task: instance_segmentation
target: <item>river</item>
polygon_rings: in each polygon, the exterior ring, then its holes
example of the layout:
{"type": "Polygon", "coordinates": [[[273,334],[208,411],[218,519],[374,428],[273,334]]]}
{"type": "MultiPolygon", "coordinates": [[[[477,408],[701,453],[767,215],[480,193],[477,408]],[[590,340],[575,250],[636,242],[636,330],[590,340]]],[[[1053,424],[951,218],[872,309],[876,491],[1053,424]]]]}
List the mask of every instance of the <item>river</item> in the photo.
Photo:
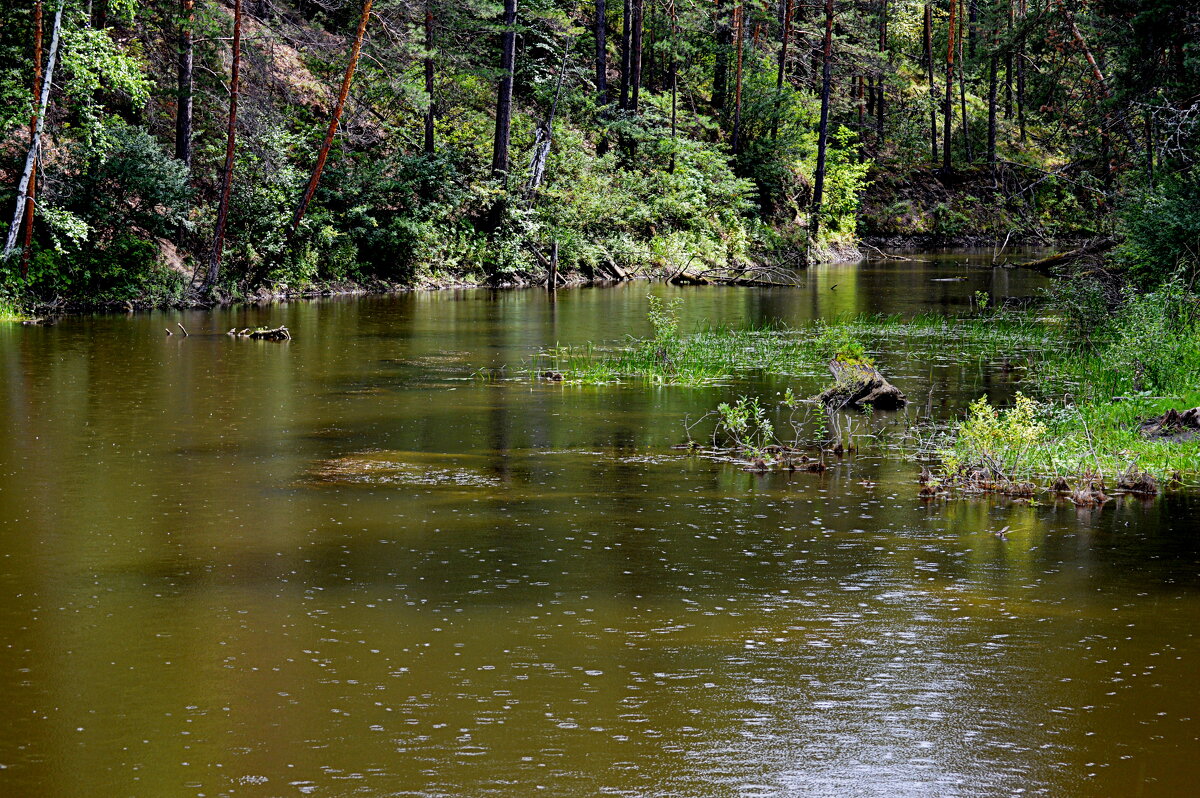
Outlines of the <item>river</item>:
{"type": "MultiPolygon", "coordinates": [[[[558,291],[447,291],[202,311],[68,317],[48,328],[0,326],[0,701],[0,794],[16,796],[839,796],[1193,796],[1200,781],[1200,547],[1194,498],[1118,499],[1099,510],[988,499],[921,502],[911,461],[874,452],[841,458],[826,474],[756,474],[677,451],[685,423],[738,393],[816,390],[819,381],[746,378],[706,387],[558,384],[532,380],[522,371],[543,348],[647,334],[646,292],[684,297],[683,326],[804,321],[846,313],[961,312],[979,290],[996,300],[1033,297],[1046,283],[1035,273],[991,268],[990,252],[810,269],[796,288],[676,288],[642,283],[558,291]],[[286,344],[227,338],[228,328],[284,323],[295,337],[286,344]]],[[[887,374],[932,413],[947,419],[979,395],[1012,396],[1016,378],[988,360],[917,362],[899,350],[874,353],[887,374]]]]}

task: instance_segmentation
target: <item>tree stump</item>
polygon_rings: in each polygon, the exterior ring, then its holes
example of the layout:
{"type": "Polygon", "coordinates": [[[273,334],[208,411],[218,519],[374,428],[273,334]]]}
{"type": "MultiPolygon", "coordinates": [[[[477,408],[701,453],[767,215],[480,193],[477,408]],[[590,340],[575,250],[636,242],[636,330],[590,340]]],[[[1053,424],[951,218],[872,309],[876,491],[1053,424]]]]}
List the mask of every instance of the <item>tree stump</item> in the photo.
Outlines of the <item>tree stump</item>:
{"type": "Polygon", "coordinates": [[[849,363],[835,359],[828,362],[829,369],[835,379],[835,383],[824,391],[818,398],[828,407],[838,409],[850,406],[870,405],[877,409],[892,410],[904,407],[907,402],[906,396],[886,379],[871,365],[864,363],[849,363]]]}
{"type": "Polygon", "coordinates": [[[1185,442],[1200,439],[1200,407],[1180,411],[1172,408],[1162,415],[1142,421],[1139,426],[1139,432],[1145,438],[1175,442],[1185,442]]]}

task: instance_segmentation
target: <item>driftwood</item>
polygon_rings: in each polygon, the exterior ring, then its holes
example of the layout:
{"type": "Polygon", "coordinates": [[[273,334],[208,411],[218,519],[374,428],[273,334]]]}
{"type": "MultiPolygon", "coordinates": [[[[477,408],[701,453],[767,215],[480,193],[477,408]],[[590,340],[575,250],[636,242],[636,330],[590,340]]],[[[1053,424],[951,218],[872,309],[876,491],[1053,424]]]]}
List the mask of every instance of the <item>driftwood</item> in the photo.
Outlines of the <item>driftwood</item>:
{"type": "Polygon", "coordinates": [[[907,397],[878,372],[873,366],[863,363],[849,363],[835,359],[828,362],[828,366],[835,379],[835,383],[823,392],[818,398],[828,407],[839,409],[850,406],[870,405],[877,409],[890,410],[899,409],[907,404],[907,397]]]}
{"type": "Polygon", "coordinates": [[[1097,241],[1090,242],[1079,248],[1059,253],[1043,258],[1023,263],[1013,264],[1019,267],[1047,272],[1052,268],[1085,257],[1106,251],[1114,247],[1117,242],[1111,239],[1102,239],[1097,241]]]}
{"type": "Polygon", "coordinates": [[[686,266],[667,279],[667,282],[679,285],[715,285],[765,287],[796,286],[795,275],[774,267],[760,265],[748,267],[733,268],[717,267],[696,271],[686,266]]]}
{"type": "Polygon", "coordinates": [[[235,328],[229,330],[226,334],[232,337],[239,337],[260,340],[278,341],[291,340],[291,335],[286,326],[281,326],[276,328],[261,328],[253,330],[248,328],[239,331],[235,328]]]}
{"type": "Polygon", "coordinates": [[[680,271],[668,279],[668,282],[677,285],[709,285],[711,281],[701,275],[680,271]]]}
{"type": "Polygon", "coordinates": [[[1142,436],[1147,438],[1175,442],[1184,442],[1200,439],[1200,407],[1179,411],[1172,408],[1162,415],[1145,420],[1139,426],[1139,431],[1142,436]]]}

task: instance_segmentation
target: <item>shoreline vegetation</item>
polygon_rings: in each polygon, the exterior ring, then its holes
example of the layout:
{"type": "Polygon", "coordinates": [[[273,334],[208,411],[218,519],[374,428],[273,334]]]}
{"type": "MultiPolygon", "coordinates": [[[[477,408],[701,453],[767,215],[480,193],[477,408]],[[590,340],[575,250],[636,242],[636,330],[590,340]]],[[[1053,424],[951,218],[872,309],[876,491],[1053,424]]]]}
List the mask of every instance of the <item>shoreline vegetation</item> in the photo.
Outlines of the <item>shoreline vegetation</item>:
{"type": "Polygon", "coordinates": [[[990,493],[1028,498],[1057,493],[1081,505],[1104,503],[1114,491],[1145,495],[1200,479],[1200,434],[1194,416],[1173,416],[1200,403],[1200,342],[1197,306],[1181,283],[1173,281],[1153,292],[1129,296],[1119,313],[1084,329],[1075,328],[1063,297],[1049,296],[1040,308],[979,308],[969,315],[863,316],[826,320],[798,328],[778,326],[756,329],[704,328],[686,336],[679,331],[678,303],[648,297],[653,335],[604,350],[593,345],[549,350],[535,359],[530,373],[544,379],[592,385],[629,381],[682,386],[736,384],[739,377],[755,375],[789,383],[782,396],[740,395],[688,426],[686,449],[739,461],[750,470],[823,470],[826,456],[873,447],[925,464],[918,482],[922,497],[990,493]],[[898,435],[869,427],[881,411],[823,406],[816,395],[828,382],[828,361],[875,366],[872,353],[885,352],[926,366],[949,351],[961,360],[981,359],[991,368],[1015,373],[1020,388],[1010,405],[1000,408],[981,395],[956,417],[935,419],[930,413],[903,414],[903,431],[898,435]],[[701,445],[693,435],[702,428],[710,430],[709,443],[701,445]],[[813,398],[799,396],[803,385],[813,398]]]}
{"type": "Polygon", "coordinates": [[[562,0],[366,0],[342,3],[34,0],[0,8],[0,208],[12,209],[0,271],[0,297],[30,312],[196,306],[343,291],[453,284],[507,286],[715,272],[742,283],[815,263],[904,244],[1051,243],[1138,232],[1138,208],[1155,205],[1158,218],[1188,206],[1196,124],[1192,108],[1200,73],[1179,37],[1199,16],[1184,0],[1168,0],[1145,13],[1107,7],[1070,10],[1065,3],[1030,14],[998,3],[828,3],[570,2],[562,0]]]}

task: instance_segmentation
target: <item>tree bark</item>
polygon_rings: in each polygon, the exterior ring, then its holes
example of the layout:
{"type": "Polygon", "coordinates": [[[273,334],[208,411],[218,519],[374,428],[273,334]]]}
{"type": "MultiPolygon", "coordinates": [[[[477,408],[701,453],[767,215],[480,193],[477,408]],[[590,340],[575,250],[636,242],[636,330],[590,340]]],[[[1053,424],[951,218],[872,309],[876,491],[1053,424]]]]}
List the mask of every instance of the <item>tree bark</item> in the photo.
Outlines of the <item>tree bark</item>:
{"type": "MultiPolygon", "coordinates": [[[[1112,100],[1113,94],[1105,76],[1075,21],[1074,16],[1061,0],[1058,0],[1058,6],[1065,19],[1073,38],[1082,51],[1105,100],[1112,100]]],[[[1117,111],[1118,123],[1132,151],[1138,150],[1136,139],[1127,118],[1123,112],[1117,111]]],[[[1018,73],[1021,80],[1019,94],[1023,96],[1023,73],[1018,73]]],[[[1022,140],[1024,140],[1024,120],[1022,112],[1021,120],[1022,130],[1022,140]]],[[[1022,6],[1026,0],[1021,0],[1022,6]]]]}
{"type": "Polygon", "coordinates": [[[793,6],[794,0],[784,0],[783,7],[783,17],[781,27],[781,41],[776,82],[776,92],[782,92],[791,35],[791,24],[793,13],[793,6]]]}
{"type": "Polygon", "coordinates": [[[290,233],[295,234],[303,218],[307,208],[317,188],[343,112],[359,57],[363,40],[370,15],[373,0],[365,0],[362,12],[342,84],[318,158],[308,185],[295,212],[290,233]]]}
{"type": "Polygon", "coordinates": [[[1020,140],[1023,143],[1027,141],[1027,135],[1025,113],[1025,32],[1024,24],[1026,17],[1026,0],[1018,0],[1018,11],[1021,28],[1018,44],[1017,65],[1016,108],[1020,140]]]}
{"type": "Polygon", "coordinates": [[[226,152],[214,239],[203,284],[208,287],[214,286],[218,278],[224,239],[232,181],[236,143],[236,127],[240,81],[240,58],[242,11],[241,0],[234,0],[234,20],[230,90],[230,99],[227,130],[226,152]]]}
{"type": "Polygon", "coordinates": [[[194,19],[194,0],[181,0],[181,16],[178,34],[176,135],[175,142],[176,157],[190,172],[192,160],[193,91],[193,65],[194,61],[192,35],[192,27],[194,19]]]}
{"type": "Polygon", "coordinates": [[[712,105],[719,115],[722,115],[726,101],[728,77],[728,54],[731,35],[724,10],[724,0],[715,0],[716,48],[714,65],[713,82],[712,105]]]}
{"type": "Polygon", "coordinates": [[[907,397],[872,366],[864,363],[848,363],[835,359],[828,362],[829,369],[835,380],[835,384],[824,391],[818,398],[828,407],[836,409],[866,405],[883,410],[894,410],[904,407],[907,403],[907,397]]]}
{"type": "Polygon", "coordinates": [[[436,108],[434,100],[434,60],[433,56],[434,38],[434,19],[432,5],[430,0],[426,0],[425,17],[425,50],[424,67],[425,89],[428,100],[428,107],[425,115],[424,128],[424,143],[425,153],[431,156],[435,154],[435,130],[436,108]]]}
{"type": "MultiPolygon", "coordinates": [[[[32,96],[34,103],[30,121],[30,141],[32,145],[37,133],[37,123],[39,116],[37,103],[42,91],[43,0],[36,0],[34,11],[34,75],[32,96]]],[[[23,278],[27,276],[30,256],[36,207],[35,202],[37,186],[37,159],[35,159],[31,173],[26,200],[24,224],[25,232],[22,247],[22,254],[20,270],[23,278]]]]}
{"type": "Polygon", "coordinates": [[[629,106],[631,57],[631,34],[632,0],[623,0],[621,43],[621,78],[619,100],[619,108],[626,111],[629,106]]]}
{"type": "MultiPolygon", "coordinates": [[[[876,130],[878,146],[882,147],[885,135],[885,75],[881,72],[877,80],[877,96],[875,105],[876,109],[876,130]]],[[[889,9],[888,0],[880,0],[879,41],[879,49],[882,61],[890,60],[888,53],[888,19],[889,9]]]]}
{"type": "Polygon", "coordinates": [[[832,38],[835,9],[835,0],[825,0],[825,29],[822,50],[823,59],[822,72],[821,109],[818,136],[818,156],[814,179],[814,187],[810,226],[810,241],[815,241],[819,230],[819,218],[823,196],[826,168],[830,95],[832,76],[832,38]]]}
{"type": "Polygon", "coordinates": [[[744,21],[744,4],[739,0],[734,9],[734,34],[736,38],[734,116],[731,143],[731,152],[736,156],[739,152],[740,143],[743,77],[744,21]]]}
{"type": "Polygon", "coordinates": [[[969,163],[973,161],[973,155],[969,129],[969,119],[967,110],[965,86],[966,80],[966,64],[963,54],[963,38],[961,31],[965,17],[965,0],[960,0],[959,10],[960,32],[958,39],[958,55],[959,69],[958,78],[960,101],[960,112],[965,154],[969,163]]]}
{"type": "Polygon", "coordinates": [[[949,175],[952,171],[952,126],[953,102],[954,67],[956,40],[956,14],[959,0],[950,0],[950,13],[948,27],[948,42],[946,62],[946,83],[943,110],[943,159],[942,170],[944,174],[949,175]]]}
{"type": "Polygon", "coordinates": [[[996,146],[997,130],[998,61],[996,50],[996,35],[994,27],[992,33],[992,51],[989,62],[988,124],[987,139],[987,158],[990,168],[994,171],[996,166],[997,156],[996,146]]]}
{"type": "Polygon", "coordinates": [[[1014,0],[1005,0],[1007,7],[1007,33],[1010,40],[1006,47],[1005,54],[1005,120],[1013,120],[1014,110],[1013,100],[1014,54],[1011,39],[1014,27],[1014,0]]]}
{"type": "Polygon", "coordinates": [[[780,49],[776,81],[775,117],[772,121],[770,133],[772,139],[776,138],[778,133],[779,116],[782,112],[782,90],[785,77],[789,46],[792,35],[791,25],[795,0],[781,0],[781,20],[780,49]]]}
{"type": "MultiPolygon", "coordinates": [[[[676,0],[667,0],[669,4],[670,22],[670,71],[671,93],[671,135],[673,145],[677,140],[677,112],[678,78],[678,54],[676,48],[678,34],[676,0]]],[[[674,173],[676,165],[676,154],[673,146],[669,166],[668,173],[674,173]]]]}
{"type": "Polygon", "coordinates": [[[595,81],[597,93],[597,106],[605,106],[608,101],[607,95],[608,89],[607,85],[606,0],[595,0],[595,30],[596,50],[595,71],[596,77],[595,81]]]}
{"type": "Polygon", "coordinates": [[[5,259],[11,256],[16,247],[17,241],[24,217],[30,190],[30,183],[37,160],[40,155],[41,140],[45,127],[45,119],[57,56],[60,38],[62,16],[65,0],[60,0],[52,31],[51,43],[44,77],[41,87],[41,95],[31,137],[32,139],[21,178],[19,182],[14,217],[7,238],[3,254],[5,259]]]}
{"type": "Polygon", "coordinates": [[[639,110],[640,87],[642,80],[643,52],[643,0],[632,0],[632,7],[631,16],[632,30],[630,64],[630,96],[628,110],[636,115],[639,110]]]}
{"type": "Polygon", "coordinates": [[[550,111],[544,124],[539,127],[536,134],[536,141],[530,167],[530,177],[526,187],[528,196],[532,199],[543,181],[547,159],[552,145],[553,125],[560,97],[564,78],[566,73],[573,40],[569,35],[564,46],[562,61],[556,82],[554,97],[550,111]]]}
{"type": "Polygon", "coordinates": [[[937,109],[935,81],[935,72],[933,62],[932,37],[932,2],[926,2],[924,6],[924,17],[923,38],[924,58],[927,74],[930,101],[931,163],[937,165],[939,152],[938,142],[937,109]]]}

